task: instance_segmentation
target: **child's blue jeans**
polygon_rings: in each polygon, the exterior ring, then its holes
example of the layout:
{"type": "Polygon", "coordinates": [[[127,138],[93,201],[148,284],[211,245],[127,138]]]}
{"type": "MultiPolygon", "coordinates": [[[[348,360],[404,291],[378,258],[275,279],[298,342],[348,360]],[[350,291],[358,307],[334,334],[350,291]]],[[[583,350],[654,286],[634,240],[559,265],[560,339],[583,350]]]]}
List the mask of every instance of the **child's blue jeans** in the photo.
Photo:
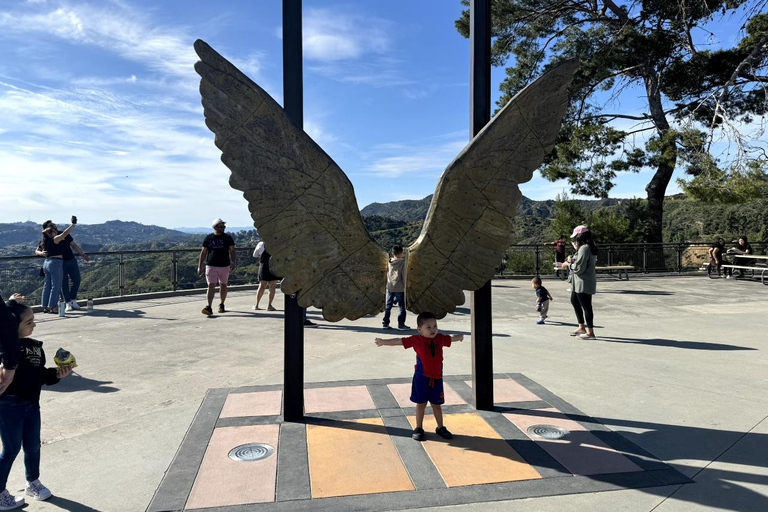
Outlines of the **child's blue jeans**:
{"type": "Polygon", "coordinates": [[[12,396],[7,397],[0,397],[0,440],[2,444],[2,452],[0,452],[0,490],[6,489],[7,482],[13,463],[22,446],[24,450],[24,459],[26,479],[29,483],[39,478],[40,465],[41,431],[41,422],[40,409],[38,404],[12,396]]]}
{"type": "Polygon", "coordinates": [[[399,327],[405,325],[406,313],[404,298],[405,292],[387,292],[385,311],[384,317],[381,324],[385,327],[389,326],[390,322],[390,316],[392,307],[396,302],[399,306],[399,313],[397,319],[399,327]]]}

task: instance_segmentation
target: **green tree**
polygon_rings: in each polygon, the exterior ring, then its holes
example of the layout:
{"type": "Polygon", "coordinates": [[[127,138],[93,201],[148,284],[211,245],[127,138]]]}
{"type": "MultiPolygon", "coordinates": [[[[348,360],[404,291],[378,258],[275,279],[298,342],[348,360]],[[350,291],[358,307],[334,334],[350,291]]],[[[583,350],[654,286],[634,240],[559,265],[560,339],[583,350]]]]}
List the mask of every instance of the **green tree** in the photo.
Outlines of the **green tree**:
{"type": "Polygon", "coordinates": [[[575,226],[587,223],[587,215],[577,201],[569,198],[566,193],[557,194],[553,209],[554,217],[550,225],[550,230],[553,235],[553,239],[558,237],[562,234],[569,236],[575,226]]]}
{"type": "MultiPolygon", "coordinates": [[[[662,241],[663,201],[675,168],[682,167],[690,178],[682,183],[687,193],[701,199],[723,198],[741,200],[765,193],[766,155],[764,143],[755,143],[739,128],[759,117],[765,117],[768,104],[764,86],[768,81],[768,14],[762,13],[768,0],[645,0],[641,3],[617,0],[493,0],[493,65],[502,66],[512,57],[515,63],[507,69],[498,106],[502,106],[538,75],[568,58],[580,58],[582,65],[572,86],[570,107],[559,136],[559,141],[540,171],[549,180],[567,179],[574,193],[606,198],[617,173],[651,168],[655,172],[646,187],[648,219],[645,239],[654,242],[662,241]],[[747,19],[744,36],[732,49],[708,50],[707,25],[729,17],[747,19]],[[725,137],[734,142],[737,149],[721,161],[714,155],[713,142],[725,137]],[[637,123],[630,129],[617,129],[615,121],[637,123]],[[641,132],[651,132],[650,139],[634,137],[641,132]],[[640,106],[629,96],[642,97],[640,106]]],[[[462,35],[469,36],[469,11],[465,11],[455,24],[462,35]]]]}

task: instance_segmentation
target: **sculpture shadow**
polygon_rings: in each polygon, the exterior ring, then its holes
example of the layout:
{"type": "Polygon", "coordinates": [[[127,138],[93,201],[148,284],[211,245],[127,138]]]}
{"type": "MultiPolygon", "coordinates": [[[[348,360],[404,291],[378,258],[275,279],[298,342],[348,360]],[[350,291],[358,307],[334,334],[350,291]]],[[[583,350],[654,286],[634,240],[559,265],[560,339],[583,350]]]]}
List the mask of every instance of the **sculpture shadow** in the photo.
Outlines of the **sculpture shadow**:
{"type": "MultiPolygon", "coordinates": [[[[79,316],[90,316],[112,318],[137,318],[147,316],[145,311],[136,309],[132,310],[122,310],[116,309],[112,310],[96,309],[89,312],[84,312],[80,314],[72,314],[71,317],[75,318],[79,316]]],[[[165,320],[174,320],[165,318],[165,320]]],[[[160,318],[155,318],[159,320],[160,318]]]]}
{"type": "Polygon", "coordinates": [[[90,391],[97,393],[111,393],[119,391],[120,389],[109,385],[114,381],[104,381],[87,378],[78,373],[74,372],[67,376],[54,386],[44,388],[49,391],[67,393],[67,392],[90,391]]]}
{"type": "Polygon", "coordinates": [[[70,512],[106,512],[101,510],[93,508],[84,504],[58,496],[54,495],[45,502],[63,510],[70,512]]]}
{"type": "Polygon", "coordinates": [[[694,350],[723,351],[746,350],[750,351],[759,349],[755,348],[719,343],[692,341],[683,341],[659,338],[646,338],[648,339],[602,336],[597,332],[597,341],[602,341],[612,343],[625,343],[676,348],[694,350]]]}

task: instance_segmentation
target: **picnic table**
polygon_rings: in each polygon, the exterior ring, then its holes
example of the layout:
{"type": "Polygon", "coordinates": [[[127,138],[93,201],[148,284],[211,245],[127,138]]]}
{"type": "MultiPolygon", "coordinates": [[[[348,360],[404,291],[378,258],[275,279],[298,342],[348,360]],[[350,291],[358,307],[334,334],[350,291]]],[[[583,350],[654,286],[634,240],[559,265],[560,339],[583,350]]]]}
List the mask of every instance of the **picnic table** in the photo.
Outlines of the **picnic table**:
{"type": "MultiPolygon", "coordinates": [[[[617,271],[616,277],[620,280],[629,280],[629,276],[628,271],[632,270],[636,267],[629,265],[612,265],[608,266],[596,266],[594,270],[601,272],[607,272],[613,276],[613,271],[617,271]]],[[[567,279],[567,273],[564,268],[560,267],[557,263],[554,266],[555,273],[557,277],[560,277],[560,271],[564,271],[563,272],[561,279],[567,279]]]]}
{"type": "Polygon", "coordinates": [[[725,264],[720,266],[723,268],[727,268],[733,270],[749,270],[754,278],[756,272],[760,272],[760,279],[763,285],[768,285],[766,273],[768,273],[768,255],[761,255],[749,254],[733,251],[729,251],[728,254],[734,257],[734,262],[731,264],[725,264]],[[744,264],[739,264],[738,259],[747,260],[753,260],[752,265],[744,264]]]}

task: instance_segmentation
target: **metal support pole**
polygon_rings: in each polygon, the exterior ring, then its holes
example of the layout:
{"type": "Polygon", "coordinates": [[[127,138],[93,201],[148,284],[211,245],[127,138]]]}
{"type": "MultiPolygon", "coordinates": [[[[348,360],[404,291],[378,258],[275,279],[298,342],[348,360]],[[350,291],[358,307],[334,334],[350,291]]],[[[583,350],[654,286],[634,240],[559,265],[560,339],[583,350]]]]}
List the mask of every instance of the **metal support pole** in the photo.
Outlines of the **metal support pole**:
{"type": "Polygon", "coordinates": [[[540,276],[540,248],[538,244],[536,244],[535,249],[535,274],[536,276],[540,276]]]}
{"type": "MultiPolygon", "coordinates": [[[[304,341],[304,332],[303,328],[304,310],[299,306],[295,295],[286,295],[285,300],[284,329],[284,374],[283,397],[283,413],[285,421],[297,421],[303,419],[304,341]]],[[[284,109],[290,118],[299,128],[303,128],[303,83],[302,60],[302,0],[283,0],[283,85],[284,109]]]]}
{"type": "MultiPolygon", "coordinates": [[[[490,121],[491,105],[491,0],[470,0],[470,37],[471,57],[470,68],[470,126],[472,138],[490,121]]],[[[472,352],[472,381],[474,405],[479,410],[492,410],[494,405],[493,388],[492,313],[492,302],[491,285],[490,280],[480,289],[472,293],[471,306],[472,352]]]]}
{"type": "Polygon", "coordinates": [[[118,284],[119,292],[119,296],[124,296],[124,285],[125,281],[124,272],[124,257],[123,253],[119,254],[118,284]]]}

